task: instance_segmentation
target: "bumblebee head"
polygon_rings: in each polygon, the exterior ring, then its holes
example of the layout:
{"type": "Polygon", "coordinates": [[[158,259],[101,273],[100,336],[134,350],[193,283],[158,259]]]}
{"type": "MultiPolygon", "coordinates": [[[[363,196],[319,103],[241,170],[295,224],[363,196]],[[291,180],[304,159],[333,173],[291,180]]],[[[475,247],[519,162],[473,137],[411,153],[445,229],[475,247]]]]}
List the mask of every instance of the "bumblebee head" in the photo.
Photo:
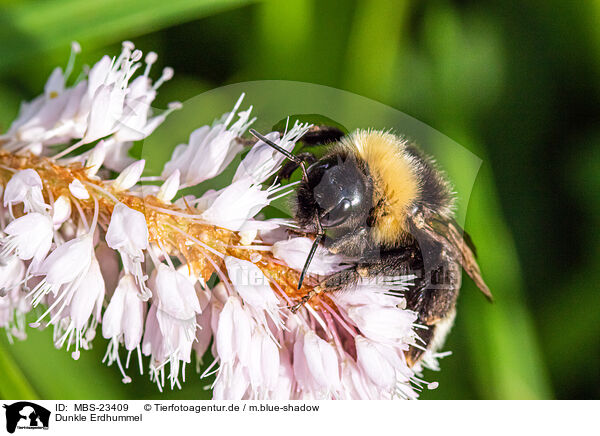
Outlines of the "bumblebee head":
{"type": "Polygon", "coordinates": [[[323,228],[344,231],[365,223],[372,205],[372,184],[365,167],[353,155],[344,153],[335,153],[324,158],[309,167],[307,171],[307,180],[303,180],[297,192],[296,217],[299,223],[305,227],[311,227],[314,222],[314,216],[318,215],[323,228]]]}
{"type": "Polygon", "coordinates": [[[343,235],[360,229],[368,232],[374,245],[392,245],[404,236],[406,229],[406,219],[409,212],[419,197],[420,186],[415,167],[416,161],[406,152],[406,142],[394,135],[377,131],[358,130],[340,141],[332,147],[330,153],[309,167],[306,178],[301,184],[297,192],[296,209],[296,220],[306,229],[314,229],[315,214],[320,217],[322,225],[330,236],[343,235]]]}

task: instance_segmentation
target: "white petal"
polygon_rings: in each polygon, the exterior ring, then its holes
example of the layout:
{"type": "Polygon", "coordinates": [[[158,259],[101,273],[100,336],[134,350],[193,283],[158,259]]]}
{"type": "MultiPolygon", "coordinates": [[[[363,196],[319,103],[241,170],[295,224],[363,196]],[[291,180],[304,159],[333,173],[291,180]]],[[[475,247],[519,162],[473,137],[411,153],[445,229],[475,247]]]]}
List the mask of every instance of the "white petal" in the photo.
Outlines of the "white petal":
{"type": "Polygon", "coordinates": [[[76,329],[82,329],[88,321],[96,307],[96,315],[99,319],[99,312],[101,307],[105,292],[104,282],[97,260],[93,257],[88,271],[74,295],[71,301],[70,310],[71,317],[76,329]]]}
{"type": "Polygon", "coordinates": [[[177,319],[184,320],[195,318],[196,314],[200,313],[200,307],[194,286],[190,282],[185,276],[163,264],[160,264],[157,273],[155,283],[155,288],[159,303],[159,309],[167,313],[177,319]]]}
{"type": "Polygon", "coordinates": [[[78,179],[74,179],[69,185],[69,189],[72,195],[77,198],[83,200],[87,199],[90,197],[89,193],[83,184],[78,179]]]}
{"type": "Polygon", "coordinates": [[[214,400],[239,400],[243,399],[249,384],[249,378],[246,369],[242,367],[239,363],[230,363],[221,367],[221,371],[215,382],[213,397],[214,400]]]}
{"type": "Polygon", "coordinates": [[[163,362],[166,357],[162,352],[163,346],[163,337],[159,325],[157,317],[157,304],[152,304],[148,312],[145,325],[142,347],[142,351],[144,355],[148,355],[152,354],[154,359],[159,362],[163,362]]]}
{"type": "Polygon", "coordinates": [[[183,183],[189,186],[194,185],[220,174],[240,151],[244,146],[237,140],[254,120],[249,120],[251,108],[238,114],[239,118],[234,124],[228,127],[241,103],[240,97],[231,113],[225,115],[222,120],[211,127],[205,126],[195,130],[190,136],[189,145],[178,146],[173,154],[172,158],[165,166],[162,174],[163,178],[169,176],[178,168],[181,172],[183,183]]]}
{"type": "Polygon", "coordinates": [[[249,376],[251,385],[256,389],[261,387],[263,385],[262,356],[262,348],[263,346],[262,333],[257,331],[251,338],[251,344],[249,356],[248,369],[249,376]]]}
{"type": "Polygon", "coordinates": [[[215,337],[217,351],[219,358],[222,362],[232,362],[236,355],[242,362],[248,362],[251,339],[252,325],[248,315],[244,310],[238,298],[234,297],[230,297],[225,304],[218,318],[217,331],[215,337]]]}
{"type": "Polygon", "coordinates": [[[265,334],[262,339],[262,348],[261,359],[263,371],[263,379],[265,384],[265,388],[270,390],[270,389],[274,388],[278,380],[280,361],[280,354],[277,345],[270,336],[265,334]]]}
{"type": "Polygon", "coordinates": [[[58,285],[70,282],[88,270],[91,261],[93,246],[93,240],[92,235],[87,234],[83,236],[69,241],[59,246],[53,251],[52,251],[35,272],[35,275],[46,275],[45,279],[49,284],[58,285]]]}
{"type": "Polygon", "coordinates": [[[270,286],[269,281],[258,267],[251,262],[233,257],[228,256],[224,259],[228,274],[236,290],[240,295],[245,303],[259,309],[271,311],[276,310],[279,303],[278,299],[270,286]]]}
{"type": "Polygon", "coordinates": [[[357,360],[359,364],[373,382],[383,388],[393,389],[396,383],[395,369],[382,355],[378,350],[375,344],[360,335],[355,338],[357,354],[357,360]]]}
{"type": "Polygon", "coordinates": [[[232,362],[235,355],[235,346],[233,334],[234,319],[233,318],[233,302],[228,301],[224,306],[218,318],[218,325],[217,332],[215,336],[215,340],[218,356],[221,362],[225,363],[228,362],[232,362]]]}
{"type": "Polygon", "coordinates": [[[416,320],[416,315],[413,311],[404,310],[393,307],[378,307],[361,306],[349,308],[347,312],[349,317],[354,321],[361,331],[366,337],[375,341],[383,342],[387,343],[400,341],[405,342],[409,341],[413,335],[413,324],[416,320]]]}
{"type": "Polygon", "coordinates": [[[87,123],[87,129],[83,139],[84,143],[89,143],[109,135],[115,131],[115,125],[121,114],[119,112],[114,113],[110,110],[114,108],[113,99],[116,93],[121,91],[115,89],[114,85],[101,85],[96,92],[93,98],[87,123]]]}
{"type": "MultiPolygon", "coordinates": [[[[299,237],[286,240],[274,242],[272,249],[273,255],[277,258],[286,262],[292,268],[301,271],[303,268],[313,243],[311,239],[304,237],[299,237]]],[[[328,250],[319,245],[308,270],[309,274],[327,275],[345,268],[345,266],[340,264],[345,260],[343,256],[330,254],[328,250]]]]}
{"type": "Polygon", "coordinates": [[[293,351],[293,369],[296,381],[302,390],[307,391],[314,388],[314,384],[313,377],[307,363],[307,359],[304,347],[304,335],[299,335],[294,342],[293,351]]]}
{"type": "MultiPolygon", "coordinates": [[[[187,320],[176,319],[159,308],[156,313],[159,326],[163,339],[163,350],[166,355],[173,357],[184,362],[189,363],[191,358],[191,350],[196,331],[195,317],[187,320]]],[[[173,372],[173,365],[170,370],[173,372]]]]}
{"type": "MultiPolygon", "coordinates": [[[[239,165],[233,178],[233,182],[246,178],[250,178],[256,183],[262,183],[285,158],[283,155],[264,142],[259,140],[246,155],[239,165]]],[[[276,143],[279,143],[279,132],[271,132],[266,134],[266,138],[276,143]]]]}
{"type": "Polygon", "coordinates": [[[174,198],[177,193],[179,189],[180,181],[180,170],[175,170],[166,180],[161,187],[158,194],[157,193],[157,198],[165,202],[170,202],[174,198]]]}
{"type": "Polygon", "coordinates": [[[46,255],[50,249],[53,237],[53,228],[51,220],[48,216],[35,212],[31,212],[11,222],[4,230],[6,234],[11,236],[12,241],[16,246],[16,254],[20,259],[25,260],[31,259],[35,256],[38,260],[42,260],[46,255]]]}
{"type": "Polygon", "coordinates": [[[126,310],[124,314],[122,325],[124,337],[124,344],[126,349],[130,351],[134,349],[139,345],[142,338],[144,327],[144,318],[145,306],[140,297],[139,292],[133,280],[131,278],[127,286],[127,291],[125,297],[125,304],[126,310]]]}
{"type": "Polygon", "coordinates": [[[245,230],[241,230],[239,233],[240,237],[240,244],[243,245],[249,245],[255,240],[258,233],[258,231],[255,227],[254,229],[245,230]]]}
{"type": "Polygon", "coordinates": [[[6,297],[1,297],[14,287],[17,286],[22,279],[25,271],[25,266],[23,262],[16,257],[11,257],[4,263],[0,262],[0,302],[6,297]]]}
{"type": "Polygon", "coordinates": [[[105,159],[106,155],[106,149],[104,141],[100,141],[93,149],[90,154],[86,162],[86,174],[90,177],[94,177],[102,165],[105,159]]]}
{"type": "Polygon", "coordinates": [[[44,90],[44,92],[48,98],[55,98],[63,91],[64,87],[64,79],[61,67],[56,67],[52,72],[47,81],[44,90]]]}
{"type": "Polygon", "coordinates": [[[69,199],[66,195],[61,195],[54,203],[52,210],[52,217],[55,228],[57,228],[67,220],[68,220],[71,214],[71,203],[69,199]]]}
{"type": "Polygon", "coordinates": [[[325,368],[323,357],[321,354],[321,346],[320,342],[324,341],[311,331],[306,333],[304,339],[303,350],[306,360],[308,369],[315,380],[320,386],[326,388],[329,384],[328,375],[325,368]]]}
{"type": "Polygon", "coordinates": [[[13,175],[6,185],[4,191],[4,205],[7,206],[10,204],[22,202],[25,200],[27,193],[37,189],[41,191],[43,185],[40,177],[36,171],[32,169],[25,169],[17,172],[13,175]]]}
{"type": "Polygon", "coordinates": [[[110,299],[110,301],[104,312],[102,323],[102,333],[104,338],[109,339],[119,336],[123,331],[122,322],[125,305],[126,288],[125,277],[131,277],[126,274],[119,282],[114,293],[110,299]]]}
{"type": "Polygon", "coordinates": [[[88,74],[88,80],[89,84],[88,89],[88,94],[90,98],[94,96],[97,90],[105,81],[111,66],[112,61],[110,57],[105,55],[91,68],[88,74]]]}
{"type": "Polygon", "coordinates": [[[145,166],[145,160],[140,160],[133,163],[123,170],[121,173],[113,183],[113,188],[118,191],[126,190],[134,186],[139,180],[141,176],[145,166]]]}
{"type": "Polygon", "coordinates": [[[141,250],[146,250],[148,247],[148,242],[149,232],[144,214],[128,207],[122,203],[118,203],[114,207],[106,234],[106,241],[109,247],[116,249],[124,249],[130,256],[135,257],[141,256],[141,250]]]}
{"type": "Polygon", "coordinates": [[[307,366],[316,383],[323,389],[330,391],[339,387],[339,364],[337,355],[332,345],[320,338],[313,331],[309,331],[305,334],[304,341],[304,345],[303,349],[306,360],[307,366]]]}
{"type": "Polygon", "coordinates": [[[247,221],[252,218],[264,207],[269,204],[269,191],[263,190],[258,186],[252,185],[250,179],[242,179],[232,184],[221,190],[208,209],[201,214],[202,219],[212,224],[236,231],[241,229],[247,221]]]}

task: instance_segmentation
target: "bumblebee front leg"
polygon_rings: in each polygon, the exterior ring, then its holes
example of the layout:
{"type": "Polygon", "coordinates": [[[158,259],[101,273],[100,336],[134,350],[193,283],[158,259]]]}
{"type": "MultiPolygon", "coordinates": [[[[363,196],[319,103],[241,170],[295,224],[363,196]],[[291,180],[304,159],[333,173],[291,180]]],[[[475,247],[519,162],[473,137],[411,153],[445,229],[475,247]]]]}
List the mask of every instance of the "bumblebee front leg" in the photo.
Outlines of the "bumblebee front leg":
{"type": "Polygon", "coordinates": [[[340,271],[329,276],[312,289],[305,294],[297,303],[290,307],[290,309],[294,314],[303,306],[311,301],[316,296],[328,293],[339,291],[349,285],[356,283],[360,280],[361,275],[366,273],[366,269],[356,266],[340,271]]]}
{"type": "Polygon", "coordinates": [[[289,307],[292,313],[296,313],[299,309],[309,302],[312,298],[320,292],[318,292],[314,289],[312,289],[306,294],[301,298],[299,302],[289,307]]]}

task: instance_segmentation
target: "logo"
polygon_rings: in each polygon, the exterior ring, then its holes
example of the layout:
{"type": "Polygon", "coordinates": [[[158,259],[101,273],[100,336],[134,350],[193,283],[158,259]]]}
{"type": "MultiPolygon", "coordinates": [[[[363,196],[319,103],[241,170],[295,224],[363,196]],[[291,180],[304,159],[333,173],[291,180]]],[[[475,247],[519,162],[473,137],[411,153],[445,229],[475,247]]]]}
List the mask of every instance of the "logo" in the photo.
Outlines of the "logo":
{"type": "Polygon", "coordinates": [[[43,407],[31,402],[21,401],[23,402],[17,402],[10,405],[4,405],[6,417],[6,428],[9,433],[14,433],[16,429],[48,429],[51,412],[43,407]]]}

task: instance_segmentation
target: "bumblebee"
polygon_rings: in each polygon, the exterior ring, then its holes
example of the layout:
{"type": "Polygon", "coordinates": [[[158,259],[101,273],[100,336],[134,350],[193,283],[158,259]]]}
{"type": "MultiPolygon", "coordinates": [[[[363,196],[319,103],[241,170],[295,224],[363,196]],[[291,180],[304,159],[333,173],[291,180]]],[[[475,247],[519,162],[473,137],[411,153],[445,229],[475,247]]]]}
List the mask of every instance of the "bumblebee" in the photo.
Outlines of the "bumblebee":
{"type": "Polygon", "coordinates": [[[350,267],[325,278],[293,308],[299,308],[318,293],[339,291],[365,277],[415,275],[414,283],[404,294],[407,308],[419,314],[417,322],[427,328],[418,333],[423,344],[412,346],[405,355],[410,365],[418,362],[426,349],[437,350],[442,344],[454,320],[456,302],[461,284],[461,266],[490,301],[492,296],[482,277],[471,240],[454,219],[454,195],[445,174],[439,169],[433,159],[424,154],[414,143],[388,132],[369,130],[358,130],[348,135],[329,127],[314,127],[301,140],[307,145],[324,144],[329,148],[320,160],[310,153],[292,154],[253,130],[252,134],[287,156],[289,161],[282,169],[280,176],[287,177],[299,166],[302,170],[302,179],[296,192],[294,210],[296,220],[304,232],[314,235],[314,242],[300,279],[299,288],[319,243],[332,252],[355,258],[350,267]]]}

